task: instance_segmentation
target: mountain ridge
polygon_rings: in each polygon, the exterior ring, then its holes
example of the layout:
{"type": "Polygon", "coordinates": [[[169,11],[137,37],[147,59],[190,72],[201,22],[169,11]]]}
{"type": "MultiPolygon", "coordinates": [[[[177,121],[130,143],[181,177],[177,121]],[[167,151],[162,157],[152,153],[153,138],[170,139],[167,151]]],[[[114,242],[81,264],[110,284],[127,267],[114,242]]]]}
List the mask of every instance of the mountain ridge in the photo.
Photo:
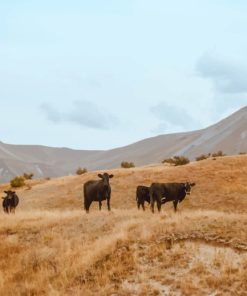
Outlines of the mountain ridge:
{"type": "Polygon", "coordinates": [[[88,168],[89,170],[104,169],[110,169],[119,167],[122,161],[132,161],[137,165],[145,165],[160,162],[165,158],[177,155],[183,155],[193,159],[200,154],[214,152],[220,150],[229,155],[233,155],[242,152],[247,152],[247,105],[231,115],[208,127],[198,130],[186,132],[175,133],[160,135],[142,140],[125,146],[108,150],[79,150],[63,147],[59,148],[40,145],[13,145],[0,142],[0,183],[9,181],[14,175],[21,175],[25,172],[32,172],[36,178],[49,177],[56,177],[73,174],[79,166],[88,168]]]}

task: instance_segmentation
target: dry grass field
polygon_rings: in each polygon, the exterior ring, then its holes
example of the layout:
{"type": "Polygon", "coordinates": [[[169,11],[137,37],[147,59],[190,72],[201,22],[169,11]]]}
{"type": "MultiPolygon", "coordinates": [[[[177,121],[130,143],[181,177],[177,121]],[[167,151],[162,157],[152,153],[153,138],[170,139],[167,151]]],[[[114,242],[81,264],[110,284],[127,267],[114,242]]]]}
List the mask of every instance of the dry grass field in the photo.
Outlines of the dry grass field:
{"type": "MultiPolygon", "coordinates": [[[[82,193],[83,183],[92,178],[97,178],[97,172],[90,172],[84,175],[47,180],[38,180],[28,181],[28,186],[16,191],[21,201],[14,215],[7,215],[0,211],[0,295],[157,295],[247,295],[247,155],[209,159],[179,167],[156,165],[138,168],[111,170],[115,177],[111,179],[112,189],[112,212],[107,212],[105,202],[100,213],[97,204],[91,206],[89,214],[85,214],[82,207],[82,193]],[[178,213],[174,213],[171,202],[163,205],[161,214],[152,214],[147,206],[146,212],[136,210],[135,189],[138,184],[148,185],[153,181],[161,182],[182,181],[197,182],[191,193],[178,207],[178,213]]],[[[1,193],[9,186],[3,184],[0,188],[1,193]]]]}

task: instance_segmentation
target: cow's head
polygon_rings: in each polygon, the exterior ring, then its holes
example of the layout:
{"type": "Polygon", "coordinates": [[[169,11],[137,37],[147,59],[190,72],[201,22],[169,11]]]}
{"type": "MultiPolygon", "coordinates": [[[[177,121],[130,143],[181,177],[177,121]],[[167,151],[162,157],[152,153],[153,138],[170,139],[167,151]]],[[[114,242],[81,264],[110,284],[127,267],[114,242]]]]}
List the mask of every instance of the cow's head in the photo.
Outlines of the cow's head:
{"type": "Polygon", "coordinates": [[[111,177],[112,179],[114,175],[112,174],[109,175],[108,173],[104,173],[102,174],[98,174],[98,177],[102,179],[104,186],[107,187],[109,186],[109,180],[111,177]]]}
{"type": "Polygon", "coordinates": [[[190,195],[191,191],[191,188],[197,184],[194,183],[187,182],[185,183],[184,184],[185,191],[187,195],[190,195]]]}
{"type": "Polygon", "coordinates": [[[4,198],[10,199],[15,195],[15,191],[8,190],[3,192],[7,194],[8,195],[4,198]]]}

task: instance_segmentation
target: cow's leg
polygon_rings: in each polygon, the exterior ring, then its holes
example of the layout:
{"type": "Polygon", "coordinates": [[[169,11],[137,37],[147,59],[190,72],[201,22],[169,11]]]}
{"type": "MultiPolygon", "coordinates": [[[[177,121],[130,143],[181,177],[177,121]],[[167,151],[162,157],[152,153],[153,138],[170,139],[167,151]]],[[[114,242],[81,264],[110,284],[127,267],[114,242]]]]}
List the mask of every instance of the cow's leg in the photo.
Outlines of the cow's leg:
{"type": "Polygon", "coordinates": [[[155,203],[154,199],[151,199],[150,206],[152,213],[154,213],[154,203],[155,203]]]}
{"type": "Polygon", "coordinates": [[[143,211],[145,211],[144,200],[142,203],[142,207],[143,211]]]}
{"type": "Polygon", "coordinates": [[[157,200],[157,208],[160,213],[161,210],[161,200],[159,197],[157,200]]]}
{"type": "Polygon", "coordinates": [[[86,197],[84,197],[84,210],[87,210],[87,203],[88,203],[86,199],[86,197]]]}
{"type": "Polygon", "coordinates": [[[84,207],[86,211],[86,213],[89,213],[89,209],[92,202],[93,201],[87,201],[84,203],[84,207]]]}
{"type": "Polygon", "coordinates": [[[140,208],[141,202],[140,204],[139,200],[137,203],[138,211],[140,208]]]}
{"type": "Polygon", "coordinates": [[[110,198],[111,197],[107,198],[107,203],[108,211],[112,210],[111,209],[110,204],[110,198]]]}
{"type": "Polygon", "coordinates": [[[99,201],[99,209],[101,212],[102,205],[102,201],[100,199],[99,201]]]}
{"type": "Polygon", "coordinates": [[[176,201],[173,201],[174,210],[176,213],[177,209],[178,200],[174,200],[176,201]]]}
{"type": "Polygon", "coordinates": [[[154,212],[154,204],[155,200],[154,199],[154,195],[151,189],[149,193],[150,195],[150,208],[152,212],[153,214],[154,212]]]}

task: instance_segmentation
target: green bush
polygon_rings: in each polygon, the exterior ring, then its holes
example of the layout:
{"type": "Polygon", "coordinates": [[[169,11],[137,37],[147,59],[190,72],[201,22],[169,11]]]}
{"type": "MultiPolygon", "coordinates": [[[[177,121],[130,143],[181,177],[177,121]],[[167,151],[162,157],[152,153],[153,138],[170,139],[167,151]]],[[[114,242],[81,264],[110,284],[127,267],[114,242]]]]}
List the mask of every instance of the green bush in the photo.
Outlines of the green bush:
{"type": "Polygon", "coordinates": [[[32,173],[24,173],[23,175],[24,179],[29,180],[31,180],[34,174],[32,173]]]}
{"type": "Polygon", "coordinates": [[[212,157],[219,157],[226,156],[226,154],[224,154],[220,149],[218,152],[212,153],[212,157]]]}
{"type": "Polygon", "coordinates": [[[211,156],[211,153],[206,154],[208,155],[202,154],[200,156],[196,157],[196,161],[200,161],[208,158],[211,156]]]}
{"type": "Polygon", "coordinates": [[[121,163],[121,167],[124,168],[131,168],[135,167],[134,163],[132,162],[124,161],[121,163]]]}
{"type": "Polygon", "coordinates": [[[87,169],[85,168],[82,169],[80,166],[76,171],[77,176],[78,175],[81,175],[87,173],[87,169]]]}
{"type": "Polygon", "coordinates": [[[185,165],[189,163],[190,161],[187,157],[181,156],[175,156],[172,158],[165,159],[161,162],[163,163],[167,163],[172,164],[176,166],[181,165],[185,165]]]}
{"type": "Polygon", "coordinates": [[[25,184],[25,180],[23,176],[17,176],[13,178],[10,182],[11,187],[15,188],[24,186],[25,184]]]}

